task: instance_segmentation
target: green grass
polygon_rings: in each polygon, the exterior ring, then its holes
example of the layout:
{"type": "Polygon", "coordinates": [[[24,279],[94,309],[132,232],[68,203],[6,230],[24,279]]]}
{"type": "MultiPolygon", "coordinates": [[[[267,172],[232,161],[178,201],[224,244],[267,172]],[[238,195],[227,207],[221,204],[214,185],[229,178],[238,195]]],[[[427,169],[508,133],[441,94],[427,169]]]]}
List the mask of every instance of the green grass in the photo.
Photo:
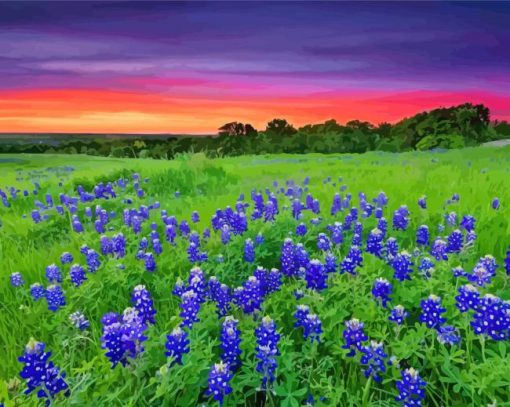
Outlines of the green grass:
{"type": "MultiPolygon", "coordinates": [[[[310,176],[310,192],[321,201],[322,224],[310,228],[306,238],[292,238],[305,244],[312,258],[324,256],[316,250],[316,235],[334,220],[328,215],[333,195],[344,183],[358,205],[358,192],[364,192],[370,201],[382,190],[390,198],[385,214],[391,230],[392,211],[406,203],[412,213],[408,232],[388,232],[398,239],[400,247],[413,251],[415,229],[422,224],[429,225],[433,238],[446,213],[454,211],[461,217],[471,213],[476,219],[477,240],[474,247],[439,264],[430,281],[415,274],[410,282],[395,283],[394,304],[401,303],[411,311],[411,319],[398,335],[387,320],[389,311],[376,306],[370,294],[372,283],[379,276],[392,279],[392,268],[383,261],[367,254],[358,276],[335,275],[330,278],[328,289],[319,294],[310,290],[300,302],[292,296],[293,289],[306,287],[303,281],[286,280],[281,291],[270,296],[264,303],[263,313],[273,317],[282,336],[275,392],[267,394],[267,406],[300,406],[310,394],[328,399],[317,405],[358,406],[393,406],[396,393],[394,382],[400,378],[399,368],[389,367],[382,384],[366,383],[358,358],[348,358],[342,348],[344,321],[354,317],[363,321],[369,338],[384,341],[387,353],[398,358],[402,367],[415,366],[427,382],[425,406],[481,406],[496,401],[498,406],[507,406],[510,381],[510,342],[481,341],[469,325],[470,317],[456,311],[454,296],[462,281],[455,281],[450,268],[461,264],[469,272],[479,257],[492,253],[500,267],[491,285],[481,290],[510,300],[510,287],[502,265],[510,238],[510,148],[478,148],[432,153],[370,153],[362,155],[284,155],[252,156],[209,160],[201,155],[183,156],[173,161],[115,159],[80,156],[39,155],[0,156],[0,185],[32,189],[34,180],[42,184],[37,199],[44,200],[44,193],[51,193],[57,202],[60,191],[71,194],[79,183],[89,189],[98,182],[118,179],[135,171],[151,180],[142,186],[147,194],[139,200],[131,188],[114,200],[92,202],[116,213],[109,236],[122,230],[128,241],[127,257],[120,260],[102,257],[102,267],[76,290],[65,275],[66,306],[55,313],[48,311],[44,300],[34,304],[27,288],[36,281],[45,284],[45,266],[59,262],[60,253],[70,251],[81,264],[80,246],[85,243],[99,251],[99,237],[92,225],[85,222],[85,234],[72,233],[69,214],[62,217],[52,214],[50,221],[35,225],[30,218],[35,196],[19,196],[8,208],[0,207],[0,399],[6,406],[37,405],[36,397],[23,395],[24,384],[19,377],[21,365],[17,360],[31,336],[47,344],[56,365],[66,372],[72,396],[57,399],[54,405],[126,406],[165,405],[173,406],[216,405],[204,395],[209,367],[219,361],[219,324],[213,304],[206,303],[199,313],[200,320],[190,333],[191,351],[182,366],[168,367],[164,346],[167,334],[179,323],[179,300],[170,293],[178,277],[186,279],[190,268],[184,239],[174,247],[165,243],[163,254],[157,260],[157,272],[145,273],[143,263],[134,259],[140,237],[122,225],[123,198],[132,197],[136,206],[160,201],[162,210],[188,221],[193,210],[198,210],[202,220],[191,228],[203,232],[215,210],[233,204],[242,192],[250,203],[250,190],[272,187],[273,181],[295,180],[299,185],[306,176],[310,176]],[[121,312],[130,305],[131,292],[136,285],[145,284],[155,300],[156,324],[148,329],[146,351],[129,366],[111,369],[100,343],[102,315],[109,311],[121,312]],[[460,329],[462,345],[450,347],[438,344],[435,333],[417,322],[420,300],[433,293],[443,297],[448,323],[460,329]],[[321,345],[310,345],[294,327],[292,316],[298,303],[307,304],[323,321],[324,335],[321,345]],[[79,332],[68,321],[69,314],[80,309],[92,323],[89,331],[79,332]],[[11,272],[21,272],[27,284],[16,290],[8,283],[11,272]],[[428,196],[428,208],[421,211],[416,202],[421,195],[428,196]],[[495,212],[490,205],[493,196],[501,199],[501,208],[495,212]],[[460,195],[459,203],[445,204],[454,192],[460,195]],[[333,177],[331,183],[322,183],[327,176],[333,177]],[[125,264],[125,270],[117,269],[119,263],[125,264]]],[[[250,222],[248,232],[224,247],[216,233],[205,246],[211,259],[201,266],[208,276],[214,275],[234,288],[253,273],[255,266],[242,261],[243,241],[262,232],[266,242],[256,249],[256,265],[280,268],[280,248],[284,238],[293,233],[296,225],[288,211],[282,211],[275,223],[250,222]],[[214,261],[217,254],[226,256],[223,264],[214,261]]],[[[260,378],[256,371],[254,330],[258,323],[235,308],[242,332],[243,367],[232,378],[233,393],[226,398],[225,406],[255,405],[260,378]]],[[[374,217],[364,220],[364,237],[376,225],[374,217]]],[[[339,259],[346,255],[348,244],[334,250],[339,259]]],[[[159,212],[152,212],[151,220],[158,222],[163,237],[159,212]]],[[[281,208],[290,202],[278,195],[281,208]]],[[[148,235],[150,228],[147,221],[141,235],[148,235]]],[[[343,222],[344,212],[335,219],[343,222]]],[[[305,222],[313,217],[307,211],[305,222]]]]}

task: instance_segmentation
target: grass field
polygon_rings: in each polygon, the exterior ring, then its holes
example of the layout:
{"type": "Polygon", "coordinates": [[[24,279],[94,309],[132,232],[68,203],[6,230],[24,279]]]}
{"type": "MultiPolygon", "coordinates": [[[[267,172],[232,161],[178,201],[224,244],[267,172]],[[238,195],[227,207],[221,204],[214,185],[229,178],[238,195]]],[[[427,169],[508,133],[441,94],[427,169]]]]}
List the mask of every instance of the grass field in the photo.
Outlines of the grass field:
{"type": "MultiPolygon", "coordinates": [[[[359,192],[364,193],[369,204],[383,190],[389,202],[381,207],[389,225],[386,237],[396,237],[400,251],[409,251],[414,265],[410,280],[395,280],[391,256],[366,253],[366,240],[379,221],[373,216],[359,217],[363,230],[363,264],[354,274],[330,272],[325,290],[307,287],[307,278],[283,276],[281,288],[265,297],[260,310],[253,315],[242,311],[236,302],[228,313],[240,321],[242,365],[236,369],[230,382],[232,393],[225,396],[224,405],[297,406],[313,401],[317,405],[342,406],[394,406],[399,393],[395,385],[406,368],[415,368],[426,383],[424,406],[510,406],[510,333],[501,342],[473,332],[473,310],[462,314],[456,306],[457,289],[470,282],[469,277],[481,256],[493,255],[498,267],[489,284],[477,288],[481,295],[492,294],[504,300],[510,300],[509,276],[505,271],[505,259],[510,240],[510,146],[423,153],[369,153],[362,155],[284,155],[254,156],[209,160],[201,155],[184,156],[172,161],[114,159],[85,156],[33,155],[0,156],[0,188],[6,192],[9,207],[0,206],[0,406],[37,405],[37,396],[23,394],[26,384],[19,374],[24,365],[18,361],[31,337],[45,344],[55,365],[65,372],[70,391],[68,398],[61,393],[53,400],[54,405],[109,406],[177,406],[218,405],[206,392],[210,367],[220,361],[220,330],[224,318],[218,319],[214,300],[201,303],[197,321],[188,332],[191,348],[178,365],[165,355],[167,336],[181,321],[180,297],[171,294],[179,277],[186,282],[192,267],[199,265],[208,279],[213,275],[232,289],[244,284],[258,266],[281,269],[282,245],[286,237],[303,244],[310,258],[324,261],[327,251],[317,248],[317,234],[331,234],[327,226],[337,221],[345,223],[351,206],[360,207],[359,192]],[[102,317],[109,312],[120,313],[131,305],[132,290],[143,283],[154,300],[155,324],[148,323],[144,351],[113,369],[101,346],[103,331],[102,317]],[[76,197],[78,184],[89,192],[100,182],[116,181],[121,177],[129,180],[124,192],[117,184],[115,199],[97,199],[76,205],[84,232],[74,232],[68,206],[60,216],[53,207],[40,212],[49,216],[36,224],[31,217],[37,199],[44,203],[48,193],[57,206],[60,192],[76,197]],[[380,382],[364,375],[359,350],[353,358],[343,349],[345,322],[355,317],[363,322],[366,337],[384,343],[386,369],[380,382]],[[476,219],[474,244],[464,244],[460,253],[448,253],[448,260],[434,260],[426,246],[417,246],[415,235],[420,224],[429,226],[431,242],[437,237],[447,238],[466,214],[476,219]],[[275,321],[279,334],[276,378],[267,391],[261,390],[262,374],[257,371],[256,330],[265,314],[275,321]],[[192,264],[188,257],[188,237],[178,234],[174,246],[167,242],[161,213],[163,209],[201,234],[210,227],[211,237],[201,241],[201,249],[208,253],[208,260],[192,264]],[[211,218],[218,208],[234,207],[242,193],[247,204],[248,229],[223,245],[220,232],[211,228],[211,218]],[[450,345],[437,342],[438,333],[420,321],[420,302],[433,293],[441,298],[447,325],[455,327],[461,343],[450,345]],[[44,270],[54,262],[62,270],[66,305],[52,313],[44,299],[33,301],[29,289],[34,282],[49,286],[44,270]],[[100,253],[101,266],[76,288],[68,275],[70,264],[61,264],[60,255],[67,251],[86,268],[85,257],[79,250],[84,244],[100,253]],[[290,180],[305,189],[304,178],[310,181],[300,200],[310,193],[320,202],[320,214],[305,209],[299,222],[291,216],[291,199],[279,190],[290,180]],[[307,304],[322,322],[321,343],[306,341],[293,316],[298,304],[307,304]],[[253,212],[252,189],[263,192],[267,187],[275,194],[279,209],[274,221],[249,220],[253,212]],[[155,223],[164,251],[155,257],[156,271],[146,272],[143,259],[136,258],[141,238],[151,236],[151,222],[155,223]],[[123,209],[158,203],[138,233],[123,223],[123,209]],[[100,235],[111,237],[121,231],[126,239],[126,255],[122,257],[101,254],[100,235]],[[370,290],[378,276],[391,281],[393,289],[387,309],[377,303],[370,290]],[[85,207],[98,205],[111,214],[102,234],[95,230],[93,218],[85,217],[85,207]],[[394,211],[406,204],[410,213],[406,230],[392,230],[394,211]],[[349,207],[331,216],[330,210],[335,192],[353,195],[349,207]],[[245,240],[263,234],[264,242],[256,246],[254,263],[243,260],[245,240]],[[393,307],[401,303],[410,314],[400,328],[387,319],[393,307]],[[73,326],[68,316],[80,310],[91,323],[84,331],[73,326]],[[435,271],[426,279],[417,268],[424,256],[432,257],[435,271]],[[137,197],[131,174],[140,173],[143,197],[137,197]],[[25,285],[13,288],[9,277],[18,271],[25,285]],[[296,226],[303,221],[309,230],[304,236],[295,235],[296,226]],[[467,274],[455,278],[451,269],[461,265],[467,274]],[[425,194],[428,208],[422,210],[417,202],[425,194]],[[455,211],[457,219],[448,225],[445,216],[455,211]],[[191,223],[192,211],[198,211],[201,221],[191,223]],[[10,186],[20,189],[14,199],[7,190],[10,186]],[[498,210],[490,205],[496,196],[501,201],[498,210]],[[302,289],[305,296],[297,300],[294,291],[302,289]],[[34,181],[41,186],[34,196],[34,181]],[[317,226],[310,221],[321,217],[317,226]]],[[[339,263],[348,255],[354,231],[346,227],[343,232],[344,242],[330,248],[339,263]]]]}

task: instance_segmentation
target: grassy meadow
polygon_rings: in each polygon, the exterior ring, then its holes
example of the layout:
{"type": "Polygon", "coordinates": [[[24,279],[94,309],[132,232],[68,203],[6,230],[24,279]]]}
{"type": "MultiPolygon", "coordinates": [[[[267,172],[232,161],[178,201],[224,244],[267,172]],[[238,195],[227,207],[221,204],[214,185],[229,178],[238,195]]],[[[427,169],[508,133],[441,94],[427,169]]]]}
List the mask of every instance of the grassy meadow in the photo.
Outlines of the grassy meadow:
{"type": "MultiPolygon", "coordinates": [[[[395,382],[401,380],[401,370],[413,366],[426,382],[424,406],[510,406],[510,340],[496,341],[473,332],[470,313],[461,313],[455,306],[459,287],[469,281],[452,276],[452,268],[462,266],[469,274],[481,256],[493,255],[499,267],[490,284],[478,289],[509,301],[510,285],[504,262],[510,241],[510,148],[477,147],[451,151],[330,155],[270,155],[209,159],[202,154],[182,155],[173,160],[106,158],[77,155],[0,155],[0,186],[7,194],[10,207],[0,206],[0,403],[7,407],[43,404],[34,394],[22,394],[26,386],[19,373],[23,365],[18,361],[31,337],[45,343],[53,361],[66,375],[70,396],[59,395],[51,402],[56,406],[174,406],[219,405],[205,394],[210,367],[220,361],[220,321],[211,300],[202,304],[194,327],[189,330],[190,351],[183,356],[183,364],[173,364],[165,354],[166,337],[180,322],[180,299],[171,293],[178,278],[187,281],[191,267],[199,265],[207,277],[214,276],[231,288],[242,286],[257,266],[281,269],[281,247],[287,236],[304,245],[311,259],[324,260],[325,253],[317,248],[317,234],[328,233],[327,225],[343,221],[350,208],[331,216],[330,210],[334,194],[352,194],[351,207],[359,204],[358,193],[364,193],[369,203],[383,190],[389,200],[382,213],[388,222],[388,235],[396,238],[400,249],[414,253],[416,228],[428,224],[431,238],[445,237],[458,226],[447,225],[445,215],[455,211],[459,220],[470,214],[476,219],[476,242],[436,263],[431,278],[421,276],[416,267],[427,248],[413,255],[414,269],[411,280],[395,281],[389,261],[365,252],[356,276],[338,272],[329,274],[326,290],[307,289],[305,279],[284,277],[281,288],[265,298],[260,311],[250,316],[233,305],[229,313],[239,320],[242,366],[236,370],[231,381],[232,393],[225,396],[224,406],[301,406],[308,402],[320,406],[397,406],[395,382]],[[156,270],[148,273],[136,256],[141,238],[150,234],[153,221],[161,237],[165,235],[160,213],[163,209],[201,234],[218,208],[233,207],[243,193],[248,220],[253,210],[251,190],[264,191],[268,187],[278,199],[279,212],[274,221],[249,220],[247,231],[223,245],[219,232],[211,229],[211,238],[201,240],[209,260],[193,265],[188,258],[188,238],[178,235],[173,246],[162,237],[163,253],[155,257],[156,270]],[[113,368],[101,346],[102,316],[111,311],[120,313],[129,306],[133,288],[142,283],[152,295],[157,320],[146,329],[145,350],[126,365],[113,368]],[[138,197],[131,183],[113,199],[99,199],[75,205],[85,231],[74,233],[69,210],[62,215],[48,209],[48,218],[36,224],[31,217],[36,201],[50,194],[57,205],[60,192],[74,197],[79,184],[88,192],[101,182],[131,179],[134,172],[140,174],[144,196],[138,197]],[[383,342],[388,357],[394,357],[379,383],[364,376],[359,355],[348,357],[343,336],[346,321],[354,318],[364,322],[367,337],[383,342]],[[110,236],[120,232],[126,237],[126,256],[119,258],[100,254],[101,266],[80,286],[75,288],[68,277],[69,265],[59,263],[62,252],[72,253],[75,262],[85,264],[79,248],[84,244],[100,253],[100,235],[110,236]],[[261,391],[261,375],[257,370],[255,329],[265,314],[273,319],[281,336],[275,381],[266,392],[261,391]],[[436,332],[419,322],[420,302],[431,294],[439,295],[446,310],[445,317],[458,331],[461,342],[450,346],[438,342],[436,332]],[[49,311],[45,300],[33,301],[29,288],[34,282],[46,286],[45,268],[54,262],[62,271],[66,304],[55,312],[49,311]],[[279,191],[290,180],[303,187],[306,176],[311,180],[300,201],[310,192],[320,203],[320,215],[305,210],[299,222],[291,216],[291,199],[279,191]],[[321,319],[323,332],[320,343],[307,341],[293,319],[297,304],[306,304],[321,319]],[[123,210],[158,203],[138,235],[123,223],[123,210]],[[375,279],[382,276],[394,284],[389,308],[380,307],[370,293],[375,279]],[[96,204],[113,213],[102,234],[84,214],[86,205],[95,210],[96,204]],[[406,230],[392,230],[393,213],[402,205],[408,206],[410,223],[406,230]],[[265,242],[255,247],[255,262],[243,261],[244,242],[262,233],[265,242]],[[398,329],[388,318],[391,309],[399,303],[409,311],[409,319],[398,329]],[[90,327],[80,331],[69,322],[69,315],[79,309],[90,322],[90,327]],[[25,285],[13,288],[9,277],[16,272],[21,273],[25,285]],[[309,230],[304,236],[296,236],[295,229],[303,221],[309,230]],[[422,210],[416,201],[425,194],[428,208],[422,210]],[[189,221],[194,210],[201,216],[197,224],[189,221]],[[12,186],[20,190],[14,199],[7,191],[12,186]],[[493,210],[491,201],[499,197],[500,207],[493,210]],[[297,288],[305,293],[300,300],[293,294],[297,288]],[[317,226],[310,222],[313,218],[321,218],[317,226]],[[40,186],[34,196],[34,181],[40,186]],[[460,200],[450,200],[457,193],[460,200]]],[[[352,230],[344,230],[344,242],[331,249],[339,263],[349,252],[352,230]]],[[[364,249],[368,233],[378,225],[373,215],[362,219],[364,249]]]]}

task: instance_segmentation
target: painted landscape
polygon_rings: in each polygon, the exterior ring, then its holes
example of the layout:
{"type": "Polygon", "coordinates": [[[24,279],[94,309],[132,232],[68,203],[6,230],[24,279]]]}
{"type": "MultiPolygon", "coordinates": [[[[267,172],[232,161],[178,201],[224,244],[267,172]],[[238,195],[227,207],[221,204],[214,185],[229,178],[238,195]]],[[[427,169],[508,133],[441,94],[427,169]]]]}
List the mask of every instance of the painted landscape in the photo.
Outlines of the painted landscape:
{"type": "Polygon", "coordinates": [[[39,406],[197,406],[503,407],[510,406],[510,110],[508,4],[487,2],[424,3],[346,2],[24,2],[0,4],[0,407],[39,406]]]}

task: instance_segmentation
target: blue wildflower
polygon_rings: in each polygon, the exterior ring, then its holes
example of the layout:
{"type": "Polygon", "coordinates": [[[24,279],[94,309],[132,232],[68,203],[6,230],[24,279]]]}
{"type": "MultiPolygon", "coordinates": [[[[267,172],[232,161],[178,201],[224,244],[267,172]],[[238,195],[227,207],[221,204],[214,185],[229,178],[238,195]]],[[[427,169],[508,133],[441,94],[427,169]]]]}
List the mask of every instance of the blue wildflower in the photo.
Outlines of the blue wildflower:
{"type": "Polygon", "coordinates": [[[432,245],[430,253],[437,261],[446,260],[448,260],[447,251],[447,243],[443,240],[437,237],[432,245]]]}
{"type": "Polygon", "coordinates": [[[390,317],[389,315],[388,320],[393,322],[397,324],[399,326],[403,323],[405,318],[406,318],[410,315],[409,314],[402,305],[396,305],[391,312],[390,317]]]}
{"type": "Polygon", "coordinates": [[[25,284],[22,276],[21,273],[17,272],[15,272],[10,275],[10,281],[12,286],[15,287],[19,287],[25,284]]]}
{"type": "Polygon", "coordinates": [[[37,301],[42,298],[45,298],[46,294],[46,291],[42,285],[38,283],[35,283],[30,286],[30,293],[34,301],[37,301]]]}
{"type": "Polygon", "coordinates": [[[457,230],[452,231],[448,237],[447,240],[447,246],[446,250],[451,253],[458,253],[461,251],[463,244],[463,236],[462,232],[458,229],[455,229],[457,230]]]}
{"type": "Polygon", "coordinates": [[[144,266],[146,271],[150,272],[154,272],[156,269],[156,263],[153,254],[150,252],[146,253],[145,253],[143,257],[144,261],[144,266]]]}
{"type": "Polygon", "coordinates": [[[165,356],[173,358],[171,365],[176,364],[182,365],[182,358],[184,354],[189,353],[190,349],[189,344],[188,334],[179,326],[172,330],[172,332],[167,336],[167,340],[165,345],[166,351],[165,356]]]}
{"type": "Polygon", "coordinates": [[[68,252],[63,252],[60,258],[62,264],[67,264],[73,262],[73,258],[74,259],[72,254],[68,252]]]}
{"type": "Polygon", "coordinates": [[[305,271],[305,279],[307,284],[307,288],[313,289],[319,291],[320,291],[326,288],[327,273],[326,272],[323,264],[317,259],[312,259],[308,264],[305,271]]]}
{"type": "Polygon", "coordinates": [[[45,405],[50,406],[51,400],[55,399],[58,393],[62,392],[67,398],[70,394],[69,387],[65,380],[65,374],[49,360],[52,352],[45,352],[45,344],[31,339],[25,348],[25,353],[17,359],[24,364],[23,368],[20,373],[21,377],[27,381],[27,388],[23,393],[28,394],[39,388],[36,396],[41,399],[46,399],[45,405]]]}
{"type": "Polygon", "coordinates": [[[422,309],[422,311],[419,317],[419,321],[426,324],[428,328],[433,328],[437,329],[446,322],[446,319],[441,316],[442,313],[446,312],[446,309],[442,307],[441,302],[441,298],[435,295],[431,295],[426,299],[421,301],[420,305],[422,309]]]}
{"type": "Polygon", "coordinates": [[[419,377],[419,372],[412,367],[401,372],[402,380],[396,382],[396,386],[399,393],[395,400],[401,403],[405,407],[422,407],[422,401],[425,397],[425,390],[426,382],[419,377]]]}
{"type": "Polygon", "coordinates": [[[425,246],[429,244],[429,229],[427,225],[422,225],[418,227],[416,234],[416,244],[419,245],[423,245],[425,246]]]}
{"type": "Polygon", "coordinates": [[[84,315],[84,314],[79,311],[75,311],[74,313],[70,314],[69,319],[73,325],[75,327],[81,330],[85,330],[86,329],[90,326],[90,322],[88,321],[84,315]]]}
{"type": "Polygon", "coordinates": [[[190,289],[186,291],[182,294],[180,306],[182,310],[179,315],[183,320],[182,325],[191,328],[194,323],[199,321],[197,315],[200,309],[200,301],[196,292],[190,289]]]}
{"type": "Polygon", "coordinates": [[[476,310],[479,304],[480,295],[476,288],[470,284],[465,285],[458,288],[459,294],[455,297],[456,303],[457,308],[462,312],[466,312],[471,309],[472,310],[476,310]]]}
{"type": "Polygon", "coordinates": [[[394,270],[394,278],[400,281],[411,280],[410,274],[412,273],[412,268],[413,264],[411,260],[411,255],[407,251],[403,251],[396,255],[392,261],[392,266],[394,270]]]}
{"type": "Polygon", "coordinates": [[[377,278],[374,283],[372,290],[372,294],[378,303],[382,304],[382,307],[386,308],[387,302],[392,299],[390,297],[393,291],[393,287],[391,283],[387,280],[383,278],[377,278]]]}
{"type": "Polygon", "coordinates": [[[353,275],[356,275],[356,268],[362,266],[363,260],[362,253],[359,247],[355,246],[351,246],[348,253],[340,265],[340,269],[342,274],[346,272],[353,275]]]}
{"type": "Polygon", "coordinates": [[[296,328],[303,327],[303,334],[305,339],[309,339],[312,344],[315,341],[320,344],[320,337],[322,334],[322,324],[320,320],[317,315],[309,312],[308,306],[298,305],[296,313],[293,315],[296,320],[295,325],[296,328]]]}
{"type": "Polygon", "coordinates": [[[377,383],[382,381],[381,375],[386,372],[386,366],[385,361],[388,357],[384,350],[384,346],[382,342],[371,341],[368,346],[364,346],[361,350],[362,354],[360,362],[361,364],[367,366],[363,371],[366,378],[372,377],[377,383]]]}
{"type": "Polygon", "coordinates": [[[245,240],[244,249],[244,260],[247,262],[251,263],[255,261],[255,257],[254,244],[252,240],[251,239],[247,239],[245,240]]]}
{"type": "Polygon", "coordinates": [[[460,343],[460,337],[458,333],[458,330],[452,326],[442,326],[438,328],[437,335],[438,342],[442,344],[452,345],[460,343]]]}
{"type": "Polygon", "coordinates": [[[206,390],[206,395],[212,395],[214,400],[219,402],[219,405],[222,406],[224,401],[224,397],[232,392],[232,389],[229,383],[233,376],[230,372],[230,366],[222,362],[214,364],[210,370],[209,374],[208,383],[209,386],[207,392],[206,390]]]}
{"type": "Polygon", "coordinates": [[[222,325],[220,339],[221,357],[224,362],[228,364],[230,368],[234,371],[241,365],[240,357],[241,353],[240,344],[241,342],[240,331],[238,327],[238,321],[231,316],[227,316],[222,325]]]}
{"type": "Polygon", "coordinates": [[[144,285],[137,285],[134,289],[131,298],[131,302],[141,318],[144,324],[154,324],[156,311],[155,312],[153,301],[149,292],[144,285]]]}
{"type": "Polygon", "coordinates": [[[369,234],[367,238],[366,249],[367,252],[379,257],[381,256],[383,248],[383,234],[381,230],[375,227],[369,234]]]}
{"type": "Polygon", "coordinates": [[[54,312],[58,310],[61,307],[65,306],[66,304],[63,290],[60,286],[55,284],[56,285],[50,285],[47,289],[45,294],[48,306],[48,309],[54,312]]]}
{"type": "Polygon", "coordinates": [[[351,357],[355,356],[356,350],[361,351],[363,346],[362,343],[368,339],[363,330],[365,325],[357,319],[352,319],[345,322],[346,328],[343,332],[345,343],[342,348],[350,350],[347,356],[351,357]]]}
{"type": "Polygon", "coordinates": [[[46,277],[49,283],[54,282],[61,283],[63,278],[62,274],[59,267],[54,264],[52,264],[46,267],[46,277]]]}
{"type": "Polygon", "coordinates": [[[475,333],[479,335],[485,335],[496,341],[505,340],[509,338],[510,334],[510,302],[505,302],[500,298],[490,294],[486,294],[479,301],[478,307],[476,308],[471,325],[474,329],[475,333]]]}
{"type": "Polygon", "coordinates": [[[263,318],[261,323],[255,331],[257,344],[256,353],[256,358],[259,360],[257,366],[257,371],[262,374],[262,389],[267,390],[269,386],[275,379],[275,373],[277,365],[276,356],[280,355],[278,348],[278,344],[280,337],[276,330],[276,325],[270,317],[267,316],[263,318]]]}
{"type": "Polygon", "coordinates": [[[71,281],[74,285],[76,287],[80,286],[87,278],[85,272],[83,268],[80,264],[74,264],[70,269],[69,274],[71,281]]]}

